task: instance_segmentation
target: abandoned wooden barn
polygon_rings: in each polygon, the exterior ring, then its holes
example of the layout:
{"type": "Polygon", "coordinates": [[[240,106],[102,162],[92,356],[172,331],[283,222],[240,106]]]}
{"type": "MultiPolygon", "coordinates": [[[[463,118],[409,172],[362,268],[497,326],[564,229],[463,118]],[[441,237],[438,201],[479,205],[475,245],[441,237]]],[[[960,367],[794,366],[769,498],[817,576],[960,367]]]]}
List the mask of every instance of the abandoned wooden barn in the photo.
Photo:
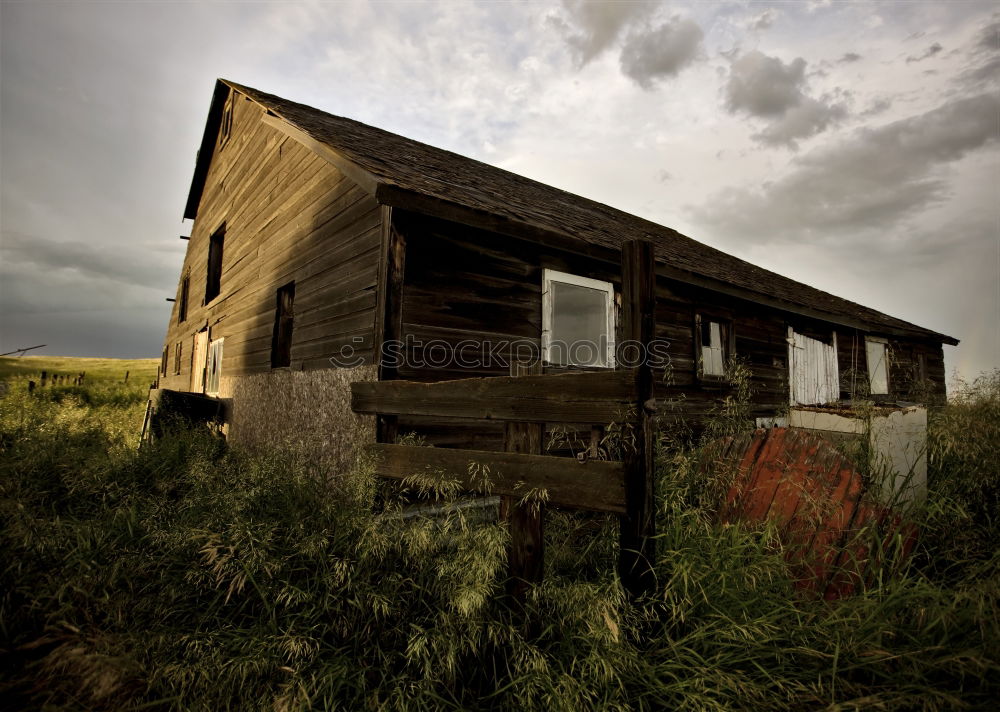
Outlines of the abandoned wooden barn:
{"type": "MultiPolygon", "coordinates": [[[[221,79],[216,85],[184,215],[194,220],[162,355],[160,388],[204,393],[225,400],[228,435],[233,442],[309,448],[334,465],[347,463],[357,444],[376,439],[374,419],[351,412],[350,382],[395,379],[429,381],[509,373],[511,358],[526,349],[541,355],[545,370],[613,368],[622,355],[616,335],[621,284],[621,246],[627,239],[652,241],[656,259],[656,335],[673,396],[683,393],[683,416],[703,416],[732,390],[728,377],[735,358],[747,365],[755,389],[754,416],[769,417],[797,403],[826,403],[864,392],[885,400],[943,398],[945,379],[942,345],[958,341],[770,272],[651,222],[471,159],[221,79]]],[[[494,449],[500,446],[500,427],[485,420],[400,418],[399,430],[421,432],[433,444],[494,449]]]]}

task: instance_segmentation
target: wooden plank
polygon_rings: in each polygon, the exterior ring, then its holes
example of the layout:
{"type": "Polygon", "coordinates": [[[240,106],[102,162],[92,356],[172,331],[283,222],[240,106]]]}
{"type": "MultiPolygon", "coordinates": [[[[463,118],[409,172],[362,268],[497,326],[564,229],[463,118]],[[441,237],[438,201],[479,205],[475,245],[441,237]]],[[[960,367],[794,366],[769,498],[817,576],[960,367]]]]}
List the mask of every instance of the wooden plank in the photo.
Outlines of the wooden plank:
{"type": "MultiPolygon", "coordinates": [[[[620,523],[619,575],[626,590],[635,598],[652,591],[655,581],[652,568],[655,561],[654,464],[654,441],[655,425],[652,412],[644,406],[654,398],[651,367],[645,363],[635,368],[637,411],[634,423],[634,448],[626,448],[624,467],[624,480],[626,499],[626,511],[620,523]]],[[[648,346],[655,334],[655,265],[652,242],[635,240],[624,243],[622,251],[622,337],[648,346]]]]}
{"type": "Polygon", "coordinates": [[[623,463],[610,461],[588,461],[584,463],[568,458],[488,451],[413,446],[379,443],[372,446],[376,456],[376,475],[400,480],[412,475],[442,473],[459,480],[469,491],[484,491],[468,473],[469,464],[473,462],[488,465],[491,483],[490,494],[506,495],[520,499],[532,488],[547,491],[549,503],[566,507],[617,513],[625,512],[623,463]]]}
{"type": "Polygon", "coordinates": [[[474,378],[426,383],[406,381],[364,382],[352,384],[352,407],[355,412],[490,419],[524,422],[572,422],[606,424],[619,420],[634,400],[636,392],[635,371],[627,369],[622,370],[513,377],[474,378]]]}

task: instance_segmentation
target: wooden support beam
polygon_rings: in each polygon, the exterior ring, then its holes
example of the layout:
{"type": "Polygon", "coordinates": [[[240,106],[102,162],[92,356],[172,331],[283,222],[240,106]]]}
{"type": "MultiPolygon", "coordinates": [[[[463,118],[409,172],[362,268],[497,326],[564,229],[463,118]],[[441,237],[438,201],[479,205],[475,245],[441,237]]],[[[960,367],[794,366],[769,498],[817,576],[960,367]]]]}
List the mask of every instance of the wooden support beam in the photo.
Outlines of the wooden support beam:
{"type": "MultiPolygon", "coordinates": [[[[374,358],[378,368],[377,377],[379,382],[388,382],[397,378],[398,365],[387,360],[386,355],[389,351],[387,344],[401,339],[402,323],[402,298],[405,269],[406,244],[405,236],[393,225],[392,207],[381,206],[381,240],[375,322],[375,335],[373,347],[374,358]]],[[[398,435],[398,418],[396,413],[382,409],[368,411],[377,414],[376,437],[378,442],[394,443],[398,435]]]]}
{"type": "MultiPolygon", "coordinates": [[[[516,496],[507,496],[502,499],[501,513],[507,522],[510,533],[508,593],[512,598],[516,607],[522,610],[529,587],[542,581],[544,573],[544,503],[529,501],[522,505],[516,496]]],[[[544,422],[507,422],[505,426],[504,448],[506,452],[537,456],[542,454],[544,422]]],[[[520,386],[529,375],[541,375],[541,362],[537,361],[530,365],[511,363],[511,376],[520,386]]]]}
{"type": "Polygon", "coordinates": [[[355,412],[466,418],[493,419],[521,422],[559,422],[605,424],[621,421],[636,398],[636,372],[630,368],[616,371],[599,371],[517,377],[472,378],[428,383],[404,381],[360,382],[352,384],[352,407],[355,412]]]}
{"type": "MultiPolygon", "coordinates": [[[[652,591],[654,583],[652,566],[655,560],[654,475],[654,443],[655,425],[649,405],[654,403],[652,370],[647,362],[636,368],[637,405],[633,429],[635,447],[626,447],[624,466],[626,513],[621,517],[619,573],[624,587],[635,598],[652,591]]],[[[646,348],[655,336],[655,267],[653,245],[649,241],[635,240],[623,244],[622,255],[623,339],[636,341],[646,348]]]]}
{"type": "Polygon", "coordinates": [[[583,463],[570,458],[489,451],[400,445],[378,443],[373,446],[376,458],[375,475],[401,480],[415,474],[440,472],[457,479],[470,491],[484,492],[477,481],[468,474],[469,462],[481,463],[489,467],[492,494],[522,498],[529,487],[547,490],[550,503],[571,508],[620,513],[625,512],[625,501],[622,462],[590,461],[583,463]]]}

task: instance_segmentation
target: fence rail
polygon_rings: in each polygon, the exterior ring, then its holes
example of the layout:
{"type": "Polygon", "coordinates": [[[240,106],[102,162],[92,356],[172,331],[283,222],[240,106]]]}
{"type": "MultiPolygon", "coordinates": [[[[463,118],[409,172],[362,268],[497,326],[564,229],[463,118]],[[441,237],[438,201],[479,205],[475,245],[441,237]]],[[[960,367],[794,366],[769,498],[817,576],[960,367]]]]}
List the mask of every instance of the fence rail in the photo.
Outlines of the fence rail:
{"type": "MultiPolygon", "coordinates": [[[[511,541],[509,556],[511,595],[523,603],[528,585],[542,580],[544,507],[520,506],[519,499],[532,490],[545,490],[549,504],[619,514],[620,522],[619,574],[626,589],[635,597],[650,590],[652,582],[651,562],[655,559],[652,476],[654,394],[651,369],[647,363],[631,369],[539,375],[539,365],[512,364],[510,377],[473,378],[427,383],[390,380],[352,383],[352,409],[357,413],[377,415],[380,421],[376,471],[382,477],[401,479],[423,472],[443,472],[461,481],[469,491],[482,491],[483,468],[469,468],[473,462],[488,468],[489,492],[503,496],[502,513],[510,527],[511,541]],[[505,421],[505,452],[395,445],[397,416],[425,416],[505,421]],[[544,423],[586,423],[603,426],[613,422],[622,423],[630,441],[623,444],[624,461],[577,460],[541,454],[544,423]]],[[[622,246],[622,337],[649,347],[655,331],[655,279],[653,249],[648,241],[632,241],[622,246]]]]}

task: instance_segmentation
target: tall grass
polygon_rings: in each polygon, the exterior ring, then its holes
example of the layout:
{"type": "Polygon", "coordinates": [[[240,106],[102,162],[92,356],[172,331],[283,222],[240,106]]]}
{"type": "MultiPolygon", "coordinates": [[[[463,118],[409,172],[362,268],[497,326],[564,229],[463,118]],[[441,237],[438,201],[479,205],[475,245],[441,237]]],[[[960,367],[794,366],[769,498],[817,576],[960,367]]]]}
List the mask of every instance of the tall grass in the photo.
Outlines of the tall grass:
{"type": "Polygon", "coordinates": [[[502,525],[469,522],[446,487],[424,493],[446,505],[442,518],[403,518],[366,466],[319,480],[293,458],[249,456],[198,430],[176,433],[138,452],[134,447],[143,405],[126,398],[34,395],[16,387],[0,403],[1,696],[21,707],[76,709],[470,709],[562,710],[885,709],[987,708],[1000,694],[1000,575],[993,505],[981,507],[973,486],[990,467],[973,454],[995,450],[999,393],[979,386],[936,417],[933,425],[931,495],[918,555],[900,575],[874,582],[857,596],[832,604],[796,594],[777,530],[719,524],[714,512],[721,484],[699,471],[698,453],[680,443],[663,443],[659,454],[657,587],[648,601],[628,603],[615,576],[615,520],[550,510],[546,524],[546,581],[530,593],[526,614],[539,622],[540,634],[530,639],[503,599],[507,534],[502,525]],[[970,419],[992,417],[993,426],[971,429],[970,419]]]}

